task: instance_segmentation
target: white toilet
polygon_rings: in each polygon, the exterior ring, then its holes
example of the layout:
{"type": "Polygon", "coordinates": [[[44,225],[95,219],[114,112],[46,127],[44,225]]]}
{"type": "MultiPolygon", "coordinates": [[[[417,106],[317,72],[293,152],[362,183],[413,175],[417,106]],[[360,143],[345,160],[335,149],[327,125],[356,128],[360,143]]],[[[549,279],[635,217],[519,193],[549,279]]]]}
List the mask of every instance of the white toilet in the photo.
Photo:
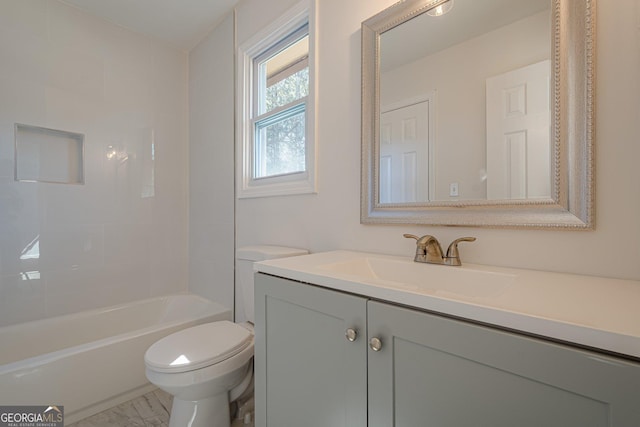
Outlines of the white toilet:
{"type": "Polygon", "coordinates": [[[244,314],[249,323],[237,324],[226,320],[204,324],[185,329],[162,338],[151,346],[145,354],[146,376],[150,382],[173,396],[173,403],[169,427],[230,427],[230,403],[245,393],[252,383],[254,344],[253,330],[254,312],[253,263],[259,261],[301,255],[309,253],[305,250],[275,246],[251,246],[238,249],[236,253],[238,282],[241,290],[244,314]]]}

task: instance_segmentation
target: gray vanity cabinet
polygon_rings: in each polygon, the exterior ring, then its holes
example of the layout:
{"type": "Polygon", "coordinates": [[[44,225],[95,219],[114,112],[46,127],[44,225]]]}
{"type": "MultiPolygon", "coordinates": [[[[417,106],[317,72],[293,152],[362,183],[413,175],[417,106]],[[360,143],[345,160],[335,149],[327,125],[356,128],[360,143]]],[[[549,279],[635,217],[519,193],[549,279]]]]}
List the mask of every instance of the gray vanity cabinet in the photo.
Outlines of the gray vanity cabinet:
{"type": "Polygon", "coordinates": [[[367,379],[366,312],[366,298],[349,295],[257,273],[255,291],[255,302],[256,330],[255,353],[256,426],[268,427],[367,427],[366,383],[367,379]],[[351,328],[355,333],[354,341],[349,341],[344,333],[351,328]]]}
{"type": "Polygon", "coordinates": [[[258,274],[256,285],[256,420],[258,427],[338,426],[403,427],[640,427],[640,365],[635,363],[567,346],[428,313],[266,275],[258,274]],[[345,338],[345,331],[351,328],[359,332],[354,342],[345,338]],[[379,338],[380,347],[368,345],[372,338],[379,338]]]}
{"type": "Polygon", "coordinates": [[[378,352],[368,351],[368,406],[370,427],[408,426],[459,427],[605,427],[640,427],[640,365],[567,346],[397,306],[371,301],[368,305],[368,329],[370,337],[378,337],[383,345],[378,352]]]}

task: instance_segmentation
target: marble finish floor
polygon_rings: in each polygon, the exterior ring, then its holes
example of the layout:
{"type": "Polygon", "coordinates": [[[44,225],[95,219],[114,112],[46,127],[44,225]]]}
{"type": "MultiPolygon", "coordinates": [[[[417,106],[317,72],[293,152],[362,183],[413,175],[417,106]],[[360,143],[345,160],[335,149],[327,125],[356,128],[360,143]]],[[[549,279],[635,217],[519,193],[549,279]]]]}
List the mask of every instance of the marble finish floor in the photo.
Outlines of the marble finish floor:
{"type": "MultiPolygon", "coordinates": [[[[69,425],[68,427],[150,427],[154,426],[164,427],[168,427],[170,414],[172,403],[172,396],[161,390],[157,389],[140,397],[123,403],[117,406],[69,425]]],[[[254,427],[253,419],[249,424],[244,424],[242,420],[235,419],[230,427],[254,427]]]]}
{"type": "Polygon", "coordinates": [[[107,410],[69,425],[68,427],[148,427],[155,426],[168,427],[169,423],[169,418],[172,402],[172,396],[165,392],[158,389],[132,400],[126,402],[107,410]]]}

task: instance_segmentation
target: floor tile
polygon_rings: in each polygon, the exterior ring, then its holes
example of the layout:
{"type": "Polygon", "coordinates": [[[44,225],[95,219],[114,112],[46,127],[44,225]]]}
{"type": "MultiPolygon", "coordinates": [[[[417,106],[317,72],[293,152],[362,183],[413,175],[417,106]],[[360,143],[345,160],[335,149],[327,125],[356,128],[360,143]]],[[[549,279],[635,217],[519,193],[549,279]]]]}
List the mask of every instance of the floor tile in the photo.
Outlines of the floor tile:
{"type": "Polygon", "coordinates": [[[153,393],[159,400],[160,402],[164,407],[168,414],[169,412],[170,414],[172,406],[173,398],[173,397],[168,393],[159,389],[158,389],[153,392],[153,393]]]}
{"type": "Polygon", "coordinates": [[[167,427],[169,423],[169,419],[172,400],[172,396],[160,390],[156,390],[145,395],[124,403],[82,420],[67,427],[145,427],[150,426],[167,427]]]}
{"type": "Polygon", "coordinates": [[[162,404],[157,396],[152,392],[151,392],[133,400],[132,402],[133,406],[139,414],[143,419],[151,418],[158,416],[168,418],[169,414],[169,410],[162,404]]]}
{"type": "MultiPolygon", "coordinates": [[[[165,392],[160,390],[156,390],[129,401],[68,426],[66,427],[168,427],[172,402],[172,396],[165,392]]],[[[253,419],[249,424],[244,424],[242,420],[232,420],[232,427],[254,427],[253,419]]]]}
{"type": "Polygon", "coordinates": [[[143,419],[145,427],[168,427],[169,423],[169,419],[168,417],[165,419],[161,417],[150,417],[152,418],[143,419]]]}

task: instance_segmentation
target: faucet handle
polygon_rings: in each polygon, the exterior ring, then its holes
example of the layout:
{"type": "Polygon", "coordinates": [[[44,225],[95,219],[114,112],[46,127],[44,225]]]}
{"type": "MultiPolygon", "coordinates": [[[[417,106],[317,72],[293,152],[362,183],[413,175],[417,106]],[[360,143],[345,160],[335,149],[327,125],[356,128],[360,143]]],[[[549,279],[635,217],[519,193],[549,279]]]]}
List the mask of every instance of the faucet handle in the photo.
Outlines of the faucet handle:
{"type": "Polygon", "coordinates": [[[419,237],[415,235],[409,234],[402,234],[406,238],[411,238],[416,240],[417,246],[421,248],[425,248],[429,245],[437,246],[439,253],[440,258],[442,255],[442,251],[439,243],[435,237],[431,235],[426,235],[419,237]]]}
{"type": "Polygon", "coordinates": [[[433,242],[437,243],[437,240],[434,236],[430,235],[425,235],[421,237],[411,234],[404,234],[402,235],[406,238],[411,238],[416,240],[418,245],[421,246],[426,246],[428,242],[433,242]]]}
{"type": "Polygon", "coordinates": [[[411,238],[416,240],[416,252],[415,256],[414,261],[418,262],[418,260],[426,257],[426,245],[424,244],[421,245],[421,241],[420,243],[421,238],[415,235],[409,234],[404,234],[402,235],[406,238],[411,238]]]}
{"type": "Polygon", "coordinates": [[[416,240],[416,252],[414,260],[416,262],[422,262],[438,264],[443,264],[444,262],[443,252],[439,242],[433,235],[425,235],[420,237],[410,234],[404,234],[404,238],[412,238],[416,240]]]}
{"type": "Polygon", "coordinates": [[[448,265],[457,266],[461,265],[459,254],[458,245],[461,242],[473,242],[477,239],[474,237],[463,237],[455,240],[450,244],[447,250],[446,255],[446,260],[448,265]]]}

